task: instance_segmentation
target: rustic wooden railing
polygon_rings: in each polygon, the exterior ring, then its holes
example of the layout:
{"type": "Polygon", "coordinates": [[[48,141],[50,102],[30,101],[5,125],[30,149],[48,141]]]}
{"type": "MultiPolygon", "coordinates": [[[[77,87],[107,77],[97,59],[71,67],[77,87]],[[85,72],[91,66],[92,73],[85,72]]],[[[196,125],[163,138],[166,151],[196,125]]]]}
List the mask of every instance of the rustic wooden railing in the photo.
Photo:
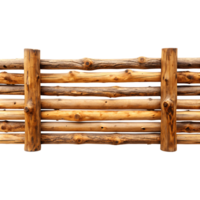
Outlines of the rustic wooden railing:
{"type": "Polygon", "coordinates": [[[177,83],[200,83],[200,73],[196,72],[183,71],[177,72],[177,68],[183,69],[200,68],[200,58],[177,58],[177,49],[162,49],[162,54],[161,59],[140,57],[135,59],[113,60],[95,60],[87,58],[78,60],[40,60],[40,50],[25,49],[24,54],[24,59],[0,60],[0,70],[24,69],[24,74],[16,74],[4,72],[0,72],[0,95],[25,95],[25,99],[0,99],[0,109],[5,109],[0,111],[0,120],[25,120],[25,122],[11,121],[0,121],[0,131],[6,134],[0,134],[0,144],[25,144],[25,151],[36,151],[41,149],[41,144],[81,144],[85,143],[106,144],[160,144],[162,151],[176,151],[178,144],[200,144],[200,134],[176,134],[181,132],[192,133],[196,133],[200,132],[200,122],[176,121],[179,120],[200,120],[200,111],[177,111],[177,109],[200,109],[200,100],[192,99],[183,99],[177,100],[177,95],[185,96],[194,95],[200,95],[200,86],[177,86],[177,83]],[[86,83],[89,82],[161,82],[161,87],[62,87],[40,86],[40,83],[86,83]],[[94,96],[111,97],[134,96],[161,96],[161,99],[122,99],[116,100],[110,99],[106,100],[86,99],[40,99],[40,95],[63,96],[94,96]],[[123,72],[116,71],[112,72],[86,72],[70,71],[69,73],[55,74],[40,74],[40,69],[71,69],[84,70],[107,69],[123,69],[127,69],[123,72]],[[157,122],[89,122],[98,120],[161,120],[161,123],[157,122]],[[80,131],[80,133],[52,134],[41,134],[41,131],[80,131]],[[132,71],[132,69],[154,69],[161,68],[161,72],[154,72],[132,71]],[[41,119],[50,120],[68,120],[77,122],[41,122],[41,119]],[[86,133],[81,133],[81,131],[92,132],[116,132],[111,134],[94,133],[90,134],[86,133]],[[144,134],[133,134],[133,132],[153,132],[144,134]],[[117,132],[132,132],[132,134],[118,134],[117,132]],[[25,132],[25,134],[14,134],[11,132],[25,132]],[[120,109],[116,111],[101,109],[120,109]],[[75,110],[61,110],[63,109],[77,109],[75,110]],[[7,109],[19,109],[17,110],[5,110],[7,109]],[[126,109],[138,109],[136,111],[126,109]],[[97,110],[86,110],[88,109],[99,109],[97,110]]]}

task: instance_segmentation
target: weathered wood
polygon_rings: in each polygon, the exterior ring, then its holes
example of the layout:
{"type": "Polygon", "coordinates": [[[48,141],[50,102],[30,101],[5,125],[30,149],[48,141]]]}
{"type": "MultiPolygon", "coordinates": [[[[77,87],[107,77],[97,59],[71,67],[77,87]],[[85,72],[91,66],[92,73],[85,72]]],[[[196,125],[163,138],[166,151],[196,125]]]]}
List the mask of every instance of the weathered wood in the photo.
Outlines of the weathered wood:
{"type": "MultiPolygon", "coordinates": [[[[156,109],[160,109],[160,99],[154,99],[148,98],[150,99],[41,99],[41,109],[149,109],[147,110],[156,109]]],[[[0,109],[23,109],[24,107],[24,100],[22,99],[0,99],[0,109]]],[[[200,109],[200,100],[196,99],[181,99],[177,100],[177,109],[200,109]]]]}
{"type": "Polygon", "coordinates": [[[25,134],[0,134],[0,144],[24,144],[25,142],[25,134]]]}
{"type": "Polygon", "coordinates": [[[25,151],[37,151],[41,149],[41,139],[40,118],[41,120],[40,111],[41,107],[40,106],[40,51],[38,50],[25,49],[24,52],[24,84],[25,98],[24,102],[25,108],[24,106],[25,124],[25,148],[24,146],[25,151]]]}
{"type": "Polygon", "coordinates": [[[161,135],[160,133],[161,139],[161,150],[166,151],[176,151],[177,149],[176,125],[176,121],[177,89],[177,49],[171,49],[173,48],[169,49],[162,49],[161,66],[161,135]]]}
{"type": "Polygon", "coordinates": [[[196,133],[200,133],[200,123],[196,122],[176,122],[176,120],[200,120],[200,111],[180,111],[176,113],[176,109],[200,109],[200,100],[177,100],[177,95],[185,96],[194,95],[200,95],[200,86],[177,86],[177,83],[200,83],[200,73],[196,72],[177,72],[177,68],[187,69],[192,68],[200,68],[200,58],[181,58],[177,59],[177,49],[163,49],[161,59],[143,57],[132,59],[118,59],[108,60],[87,58],[75,60],[40,60],[39,51],[31,50],[25,50],[25,55],[24,59],[12,60],[0,60],[0,69],[24,69],[25,74],[16,74],[4,72],[0,73],[0,95],[25,95],[25,100],[21,99],[6,99],[0,100],[0,109],[25,109],[23,110],[8,110],[0,111],[0,120],[25,120],[25,122],[9,121],[0,121],[0,132],[25,132],[25,134],[0,134],[0,143],[11,144],[21,144],[25,143],[25,150],[30,151],[40,150],[41,144],[142,144],[161,144],[161,149],[167,151],[176,151],[177,144],[200,144],[200,135],[188,134],[176,134],[176,132],[196,133]],[[161,87],[80,87],[58,87],[44,86],[40,87],[40,83],[69,83],[108,82],[161,82],[161,87]],[[157,99],[126,99],[118,100],[102,99],[98,100],[84,99],[45,99],[40,102],[40,95],[63,96],[88,96],[113,97],[140,96],[161,96],[161,100],[157,99]],[[126,71],[104,72],[86,72],[72,71],[68,73],[52,74],[40,74],[40,69],[70,69],[85,70],[108,69],[126,69],[126,71]],[[161,72],[153,72],[133,71],[130,69],[158,69],[161,68],[161,72]],[[161,122],[138,122],[124,122],[120,120],[161,120],[161,122]],[[44,122],[40,123],[40,119],[49,120],[67,120],[76,122],[44,122]],[[151,134],[117,134],[116,132],[151,132],[151,134]],[[100,132],[115,132],[114,134],[86,134],[85,131],[100,132]],[[80,122],[83,121],[98,121],[100,120],[119,120],[122,122],[80,122]],[[58,132],[58,134],[41,134],[40,131],[50,131],[58,132]],[[79,133],[59,134],[60,131],[79,131],[79,133]],[[60,109],[79,109],[77,110],[58,110],[60,109]],[[27,127],[31,130],[28,135],[27,127]],[[55,109],[53,110],[40,110],[42,109],[55,109]],[[25,86],[21,85],[16,84],[25,84],[25,86]]]}
{"type": "MultiPolygon", "coordinates": [[[[142,61],[141,56],[133,58],[64,58],[60,59],[46,58],[42,58],[40,66],[41,70],[77,70],[86,71],[109,70],[121,70],[125,69],[144,70],[159,70],[161,67],[161,57],[146,57],[146,55],[142,61]]],[[[185,70],[196,70],[200,69],[200,57],[177,57],[177,65],[178,69],[185,70]]],[[[23,62],[24,62],[23,58],[0,58],[0,70],[5,70],[9,71],[14,70],[23,70],[23,62]]]]}
{"type": "MultiPolygon", "coordinates": [[[[66,122],[42,122],[41,125],[41,131],[86,131],[113,132],[160,132],[160,123],[138,123],[134,122],[129,123],[125,122],[116,123],[112,122],[83,122],[72,122],[74,123],[66,122]]],[[[15,122],[9,121],[11,122],[3,121],[5,122],[0,122],[0,131],[3,132],[24,132],[25,130],[25,123],[23,122],[15,122]]],[[[185,124],[186,128],[188,127],[185,124]]]]}
{"type": "MultiPolygon", "coordinates": [[[[131,70],[127,70],[124,72],[96,72],[98,73],[92,72],[86,72],[70,71],[69,73],[55,74],[41,74],[41,83],[75,83],[82,82],[80,83],[89,82],[160,82],[160,73],[156,72],[134,72],[131,70]]],[[[1,72],[0,75],[0,83],[7,84],[24,84],[24,75],[22,74],[14,74],[5,72],[1,72]]],[[[190,81],[194,79],[189,79],[190,81]]],[[[190,77],[194,77],[196,76],[192,76],[190,77]]]]}
{"type": "MultiPolygon", "coordinates": [[[[84,87],[62,87],[56,86],[58,87],[48,86],[42,86],[41,89],[41,95],[60,96],[95,96],[112,97],[133,96],[161,96],[160,87],[120,87],[116,86],[112,87],[88,87],[90,88],[84,87]]],[[[24,86],[22,85],[18,85],[10,86],[0,85],[0,95],[24,95],[24,86]]],[[[181,96],[187,96],[200,95],[200,86],[178,86],[177,89],[177,94],[181,96]]]]}
{"type": "MultiPolygon", "coordinates": [[[[41,83],[78,83],[99,82],[152,82],[160,82],[161,80],[161,73],[159,72],[143,72],[128,70],[127,70],[123,72],[86,72],[70,71],[69,73],[55,74],[41,74],[41,83]]],[[[0,72],[0,83],[5,84],[24,84],[24,74],[17,74],[4,72],[0,72]]],[[[180,83],[200,83],[200,73],[196,72],[177,72],[177,82],[180,83]]]]}
{"type": "MultiPolygon", "coordinates": [[[[160,122],[116,122],[80,122],[72,122],[74,123],[66,122],[42,122],[41,125],[41,131],[82,131],[113,132],[159,132],[161,131],[161,127],[160,122]]],[[[3,132],[24,132],[25,130],[25,124],[24,122],[2,121],[4,122],[0,122],[0,131],[3,132]]],[[[197,133],[200,132],[200,123],[196,122],[177,122],[177,132],[197,133]]]]}
{"type": "Polygon", "coordinates": [[[76,133],[72,134],[48,134],[42,135],[42,143],[45,144],[68,144],[66,143],[73,144],[110,144],[114,145],[125,144],[159,144],[159,138],[160,140],[159,134],[116,134],[118,133],[110,134],[89,134],[79,133],[76,133]]]}
{"type": "MultiPolygon", "coordinates": [[[[41,119],[60,120],[81,121],[105,120],[160,120],[161,118],[161,111],[134,111],[130,110],[122,111],[116,111],[88,110],[72,110],[68,111],[62,110],[54,110],[52,111],[41,111],[41,119]]],[[[20,110],[3,110],[5,111],[0,111],[0,120],[23,120],[24,118],[24,112],[20,110]]],[[[200,111],[178,111],[176,119],[179,120],[200,120],[200,111]]]]}
{"type": "Polygon", "coordinates": [[[1,71],[2,69],[6,70],[19,69],[24,69],[24,59],[3,59],[1,60],[0,58],[0,67],[1,71]]]}
{"type": "MultiPolygon", "coordinates": [[[[76,133],[74,134],[41,134],[41,143],[44,144],[111,144],[115,145],[124,144],[160,144],[160,134],[106,134],[92,134],[76,133]]],[[[0,134],[0,144],[24,144],[25,136],[25,134],[0,134]]],[[[200,135],[198,134],[177,134],[177,143],[180,144],[200,144],[200,135]]]]}
{"type": "MultiPolygon", "coordinates": [[[[92,144],[111,144],[115,145],[124,144],[158,144],[160,139],[160,138],[159,134],[107,134],[91,134],[76,133],[72,134],[41,134],[41,140],[42,144],[85,144],[83,143],[92,144]]],[[[14,143],[23,144],[24,142],[24,134],[0,134],[0,144],[16,144],[14,143]]]]}
{"type": "MultiPolygon", "coordinates": [[[[114,110],[56,110],[52,110],[50,111],[41,111],[41,120],[52,121],[72,121],[76,122],[91,121],[159,121],[160,119],[160,111],[139,111],[128,110],[124,111],[118,110],[120,111],[114,110]]],[[[0,120],[22,121],[24,121],[24,115],[23,111],[19,110],[8,110],[4,111],[0,111],[0,120]]]]}
{"type": "Polygon", "coordinates": [[[200,144],[200,134],[177,134],[177,144],[200,144]]]}

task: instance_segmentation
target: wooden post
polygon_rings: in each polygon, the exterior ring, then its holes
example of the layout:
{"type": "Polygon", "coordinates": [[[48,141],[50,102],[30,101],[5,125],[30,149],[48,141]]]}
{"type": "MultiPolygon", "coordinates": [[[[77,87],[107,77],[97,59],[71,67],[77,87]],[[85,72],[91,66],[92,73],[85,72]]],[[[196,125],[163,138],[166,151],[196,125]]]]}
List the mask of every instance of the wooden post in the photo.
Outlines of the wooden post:
{"type": "MultiPolygon", "coordinates": [[[[178,47],[178,57],[180,57],[180,47],[178,47]]],[[[161,48],[159,48],[159,57],[161,57],[161,48]]],[[[177,143],[177,148],[176,152],[179,152],[179,145],[177,143]]],[[[160,151],[160,145],[158,145],[158,151],[160,151]]],[[[160,82],[159,85],[160,87],[160,82]]],[[[177,85],[179,85],[178,83],[177,85]]],[[[177,71],[178,71],[178,70],[177,69],[177,71]]]]}
{"type": "Polygon", "coordinates": [[[166,151],[176,151],[177,149],[176,125],[176,116],[177,94],[177,49],[173,48],[168,48],[170,49],[165,48],[167,49],[162,49],[161,66],[161,141],[160,139],[161,146],[161,150],[166,151]]]}
{"type": "Polygon", "coordinates": [[[25,151],[37,151],[41,149],[41,129],[40,125],[41,121],[40,110],[41,106],[40,101],[40,52],[39,50],[25,49],[24,52],[24,84],[25,102],[24,106],[25,118],[25,151]]]}

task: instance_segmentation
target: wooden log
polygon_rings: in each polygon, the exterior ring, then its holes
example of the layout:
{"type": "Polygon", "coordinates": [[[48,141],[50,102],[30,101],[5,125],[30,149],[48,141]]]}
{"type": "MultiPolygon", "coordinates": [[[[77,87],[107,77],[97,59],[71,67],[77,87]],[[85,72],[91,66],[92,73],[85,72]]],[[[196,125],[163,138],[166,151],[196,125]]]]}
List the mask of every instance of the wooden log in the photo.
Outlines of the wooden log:
{"type": "Polygon", "coordinates": [[[177,143],[180,144],[200,144],[200,134],[178,134],[177,137],[177,143]]]}
{"type": "MultiPolygon", "coordinates": [[[[124,144],[158,144],[160,139],[160,138],[159,134],[107,134],[88,134],[78,133],[74,133],[72,134],[41,134],[41,140],[42,144],[85,144],[83,143],[92,144],[111,144],[115,145],[124,144]]],[[[0,144],[23,144],[25,139],[24,134],[0,134],[0,144]]]]}
{"type": "MultiPolygon", "coordinates": [[[[146,57],[142,60],[140,57],[130,58],[64,58],[60,59],[48,58],[42,58],[40,65],[41,70],[76,70],[87,71],[110,70],[121,70],[125,69],[144,70],[160,70],[161,66],[161,57],[146,57]]],[[[200,70],[200,57],[177,57],[177,65],[178,69],[183,70],[200,70]]],[[[0,70],[5,70],[9,71],[14,70],[18,70],[22,71],[24,68],[23,64],[25,60],[22,58],[0,58],[0,70]]]]}
{"type": "MultiPolygon", "coordinates": [[[[60,96],[94,96],[113,97],[134,96],[160,96],[160,87],[120,87],[116,86],[112,87],[63,87],[56,86],[58,87],[48,86],[42,86],[41,89],[41,95],[60,96]]],[[[24,95],[24,86],[22,85],[9,86],[5,85],[0,85],[0,95],[24,95]]],[[[177,94],[180,96],[187,96],[200,95],[200,86],[178,86],[177,90],[177,94]]]]}
{"type": "MultiPolygon", "coordinates": [[[[134,122],[129,123],[123,122],[118,123],[110,122],[91,122],[80,122],[71,123],[69,122],[42,122],[41,125],[41,131],[83,131],[112,132],[160,132],[160,123],[138,123],[134,122]]],[[[4,121],[0,123],[0,131],[3,132],[24,132],[25,130],[25,126],[24,122],[20,122],[4,121]]],[[[185,128],[188,128],[188,125],[184,125],[185,128]]],[[[192,126],[189,127],[192,128],[192,126]]]]}
{"type": "MultiPolygon", "coordinates": [[[[161,57],[145,57],[144,61],[140,57],[130,58],[64,58],[60,59],[48,58],[42,58],[40,65],[41,70],[76,70],[87,71],[110,70],[121,70],[125,69],[144,70],[160,70],[161,66],[161,57]]],[[[177,65],[178,69],[183,70],[200,70],[200,57],[177,57],[177,65]]],[[[22,58],[0,58],[0,70],[5,70],[9,71],[14,70],[18,70],[22,71],[24,68],[23,64],[25,60],[22,58]]]]}
{"type": "MultiPolygon", "coordinates": [[[[124,144],[160,144],[160,134],[106,134],[90,134],[76,133],[74,134],[41,134],[41,143],[44,144],[111,144],[115,145],[124,144]]],[[[24,144],[25,136],[25,134],[0,134],[0,144],[24,144]]],[[[177,143],[180,144],[200,144],[200,135],[198,134],[178,134],[177,137],[177,143]]]]}
{"type": "MultiPolygon", "coordinates": [[[[132,96],[159,96],[160,94],[160,88],[158,87],[138,87],[140,88],[132,87],[117,87],[119,86],[111,87],[62,87],[42,86],[41,89],[41,95],[60,96],[98,96],[111,97],[132,96]]],[[[9,95],[24,95],[24,86],[20,85],[16,85],[18,86],[0,86],[0,94],[9,95]]],[[[200,93],[199,89],[194,88],[196,89],[195,91],[200,93]]],[[[191,90],[187,90],[188,92],[190,91],[191,93],[191,90]]]]}
{"type": "Polygon", "coordinates": [[[25,108],[24,106],[25,124],[25,148],[24,146],[25,151],[37,151],[41,149],[41,132],[40,123],[41,119],[40,112],[41,109],[40,104],[40,51],[38,50],[25,49],[24,52],[24,84],[25,98],[24,102],[25,108]]]}
{"type": "Polygon", "coordinates": [[[48,134],[42,135],[42,143],[45,144],[110,144],[114,145],[125,144],[159,144],[159,140],[160,138],[159,134],[115,134],[117,133],[111,134],[89,134],[79,133],[75,133],[73,134],[48,134]]]}
{"type": "MultiPolygon", "coordinates": [[[[117,100],[113,99],[65,99],[41,99],[41,109],[159,109],[160,107],[160,100],[158,99],[121,99],[117,100]]],[[[0,108],[3,109],[23,109],[24,107],[24,100],[22,99],[0,99],[0,108]]],[[[192,105],[196,104],[198,102],[193,102],[192,105]]],[[[199,102],[199,109],[200,107],[200,100],[199,102]]]]}
{"type": "Polygon", "coordinates": [[[3,59],[1,60],[0,61],[0,67],[1,71],[2,69],[6,70],[19,69],[24,69],[24,59],[3,59]]]}
{"type": "MultiPolygon", "coordinates": [[[[41,83],[74,83],[95,82],[160,82],[160,73],[156,72],[134,72],[131,70],[127,70],[124,72],[97,72],[99,73],[91,72],[86,72],[70,71],[69,73],[55,74],[41,74],[41,83]]],[[[1,72],[0,75],[0,83],[7,84],[24,84],[24,75],[22,74],[14,74],[5,72],[1,72]]],[[[194,76],[190,75],[192,76],[190,77],[196,77],[194,76]]]]}
{"type": "Polygon", "coordinates": [[[140,57],[139,58],[129,59],[95,59],[87,58],[75,60],[42,60],[42,64],[41,68],[44,69],[73,69],[86,70],[105,69],[121,69],[138,68],[142,69],[155,68],[159,68],[160,63],[159,59],[140,57]]]}
{"type": "Polygon", "coordinates": [[[78,110],[66,111],[60,110],[57,110],[53,111],[42,111],[41,114],[41,118],[44,119],[53,119],[60,120],[79,121],[84,121],[103,120],[155,120],[160,119],[161,116],[159,111],[88,111],[78,110]]]}
{"type": "Polygon", "coordinates": [[[160,133],[161,139],[161,150],[166,151],[176,151],[177,149],[176,125],[176,121],[177,89],[177,49],[162,49],[161,66],[161,135],[160,133]]]}
{"type": "Polygon", "coordinates": [[[200,58],[177,58],[177,68],[185,69],[200,68],[200,58]]]}
{"type": "MultiPolygon", "coordinates": [[[[41,99],[41,109],[146,109],[150,110],[155,109],[160,109],[160,99],[154,99],[148,98],[150,99],[41,99]]],[[[0,109],[24,109],[24,100],[22,99],[0,99],[0,109]]],[[[181,99],[177,100],[177,109],[200,109],[200,100],[196,99],[181,99]]]]}
{"type": "MultiPolygon", "coordinates": [[[[92,122],[72,122],[74,123],[66,122],[42,122],[41,125],[41,131],[77,131],[110,132],[160,132],[161,130],[161,126],[159,122],[128,122],[130,123],[124,122],[92,122]]],[[[24,132],[25,130],[25,124],[24,122],[2,121],[4,122],[0,122],[0,131],[3,132],[24,132]]],[[[200,123],[196,122],[177,122],[177,132],[198,133],[200,132],[200,123]]]]}
{"type": "MultiPolygon", "coordinates": [[[[92,110],[94,111],[88,110],[72,110],[68,111],[62,110],[55,110],[53,111],[41,111],[41,119],[52,120],[61,120],[80,121],[84,121],[105,120],[160,120],[161,118],[161,111],[134,111],[130,110],[122,111],[112,111],[92,110]]],[[[24,118],[24,112],[20,110],[3,110],[5,111],[0,111],[0,120],[23,120],[24,118]]],[[[181,112],[177,112],[177,116],[176,119],[179,120],[200,120],[200,111],[179,111],[181,112]]]]}
{"type": "Polygon", "coordinates": [[[0,134],[0,144],[24,144],[25,140],[25,134],[0,134]]]}
{"type": "MultiPolygon", "coordinates": [[[[78,83],[99,82],[152,82],[160,82],[161,80],[161,73],[159,72],[141,72],[129,70],[122,72],[86,72],[70,71],[69,73],[55,74],[41,74],[41,83],[78,83]]],[[[0,72],[0,83],[5,84],[24,84],[24,74],[17,74],[4,72],[0,72]]],[[[177,72],[177,82],[180,83],[200,83],[200,73],[196,72],[177,72]]]]}

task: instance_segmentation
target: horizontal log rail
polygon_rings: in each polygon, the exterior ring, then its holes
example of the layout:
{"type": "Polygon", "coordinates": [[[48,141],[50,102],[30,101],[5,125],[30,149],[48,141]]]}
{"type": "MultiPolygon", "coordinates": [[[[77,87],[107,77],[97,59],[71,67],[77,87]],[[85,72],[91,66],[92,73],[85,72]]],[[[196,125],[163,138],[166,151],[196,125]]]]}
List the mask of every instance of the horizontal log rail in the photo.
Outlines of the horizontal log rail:
{"type": "MultiPolygon", "coordinates": [[[[112,111],[92,110],[94,111],[88,110],[72,110],[68,111],[62,110],[54,110],[52,111],[41,111],[41,119],[48,120],[59,120],[80,121],[85,121],[106,120],[160,120],[161,118],[161,112],[159,111],[112,111]]],[[[23,120],[24,118],[24,111],[22,110],[6,110],[4,111],[0,111],[0,120],[23,120]]],[[[176,120],[200,120],[200,111],[178,111],[177,114],[176,120]]]]}
{"type": "MultiPolygon", "coordinates": [[[[71,123],[69,122],[42,122],[41,125],[41,131],[80,131],[107,132],[160,132],[161,130],[161,126],[160,122],[133,122],[129,123],[125,122],[93,122],[75,122],[71,123]]],[[[0,122],[0,132],[24,132],[25,130],[25,124],[24,122],[2,121],[4,122],[0,122]]],[[[185,132],[189,133],[193,132],[196,133],[200,132],[200,123],[196,122],[177,122],[177,132],[185,132]]]]}
{"type": "MultiPolygon", "coordinates": [[[[160,97],[161,93],[159,92],[161,91],[160,86],[122,86],[118,85],[104,86],[65,86],[55,85],[57,86],[51,85],[42,85],[41,88],[41,96],[58,97],[97,97],[110,98],[133,97],[160,97]]],[[[199,97],[200,95],[200,86],[196,85],[178,85],[177,88],[177,97],[199,97]]],[[[10,85],[4,85],[0,86],[0,96],[24,96],[24,86],[16,86],[14,87],[10,85]]],[[[126,101],[128,100],[123,100],[126,101]]]]}
{"type": "MultiPolygon", "coordinates": [[[[114,145],[127,144],[160,144],[160,134],[106,134],[91,134],[79,133],[76,133],[72,134],[41,134],[41,143],[44,144],[110,144],[114,145]]],[[[0,144],[24,144],[25,138],[25,134],[0,134],[0,144]]],[[[196,134],[177,134],[177,143],[180,144],[200,144],[200,135],[196,134]]]]}
{"type": "MultiPolygon", "coordinates": [[[[156,58],[138,57],[140,58],[126,59],[92,59],[88,58],[72,60],[53,60],[41,59],[40,64],[40,68],[43,69],[72,69],[85,70],[106,69],[135,69],[133,68],[142,69],[154,69],[161,68],[161,60],[160,58],[156,58]]],[[[24,69],[24,60],[22,59],[7,59],[5,60],[0,60],[0,69],[4,69],[8,70],[13,69],[24,69]]],[[[200,58],[178,58],[177,65],[178,68],[187,69],[196,68],[200,68],[200,58]]]]}
{"type": "MultiPolygon", "coordinates": [[[[147,109],[151,110],[152,109],[160,109],[160,99],[153,99],[149,98],[150,99],[104,99],[106,100],[101,99],[95,100],[97,99],[41,99],[41,108],[44,109],[147,109]]],[[[0,109],[24,109],[24,100],[22,99],[0,99],[0,109]]],[[[181,99],[177,100],[177,109],[200,109],[200,100],[194,99],[181,99]]]]}
{"type": "MultiPolygon", "coordinates": [[[[152,82],[160,82],[161,80],[161,73],[159,72],[141,72],[129,70],[122,72],[86,72],[70,71],[69,73],[55,74],[42,74],[40,75],[41,81],[41,83],[78,83],[99,82],[152,82]]],[[[17,74],[4,72],[0,72],[0,83],[5,84],[24,84],[24,74],[17,74]]],[[[200,73],[196,72],[177,72],[177,82],[180,83],[200,83],[200,73]]]]}

